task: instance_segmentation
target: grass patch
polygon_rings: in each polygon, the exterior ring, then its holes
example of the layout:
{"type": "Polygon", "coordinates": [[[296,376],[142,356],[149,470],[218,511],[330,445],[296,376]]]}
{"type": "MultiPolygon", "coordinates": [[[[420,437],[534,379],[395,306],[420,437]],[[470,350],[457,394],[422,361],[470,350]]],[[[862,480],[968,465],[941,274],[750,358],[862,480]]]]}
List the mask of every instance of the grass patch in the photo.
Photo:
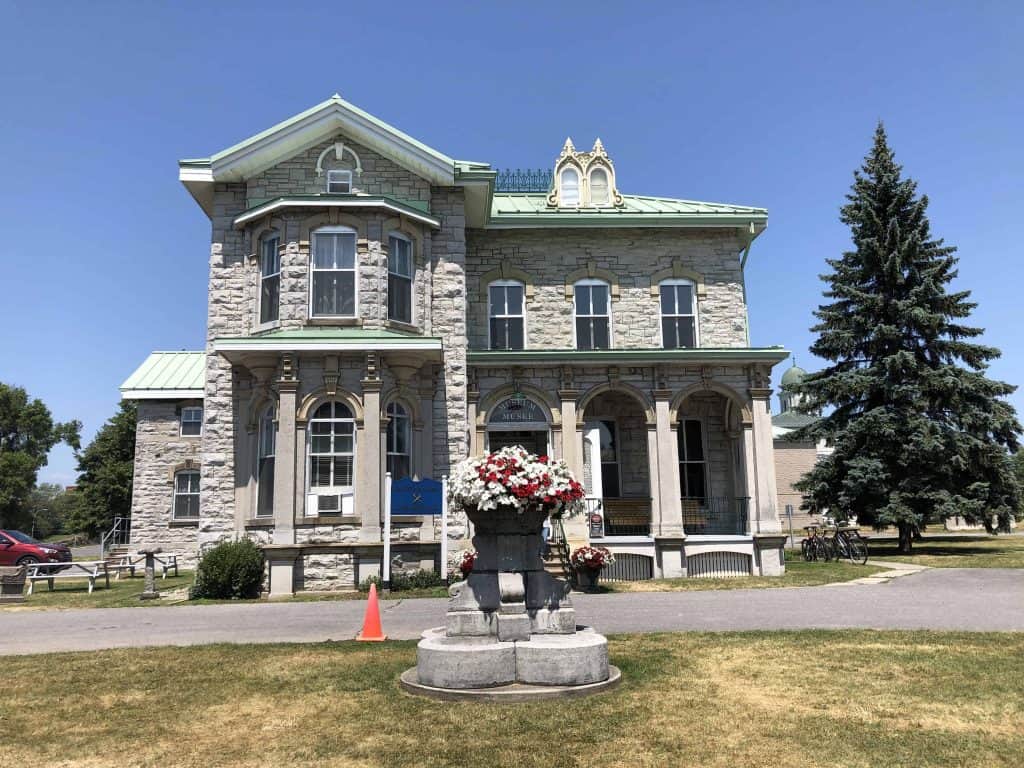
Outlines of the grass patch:
{"type": "Polygon", "coordinates": [[[707,765],[741,768],[769,765],[866,767],[1017,766],[1024,749],[1024,634],[843,631],[808,632],[643,635],[611,638],[611,656],[625,676],[621,688],[590,699],[515,705],[434,702],[406,696],[397,689],[397,675],[415,662],[415,643],[229,646],[141,649],[5,658],[0,763],[63,766],[436,766],[469,765],[531,767],[707,765]]]}
{"type": "Polygon", "coordinates": [[[856,565],[847,561],[807,562],[796,552],[786,551],[786,572],[780,577],[690,578],[658,579],[632,582],[612,582],[600,585],[601,592],[665,592],[740,589],[798,587],[816,586],[853,580],[887,570],[871,565],[870,561],[865,565],[856,565]]]}
{"type": "MultiPolygon", "coordinates": [[[[36,582],[33,595],[26,595],[23,603],[0,607],[0,612],[16,610],[37,609],[99,608],[169,605],[171,601],[166,599],[142,601],[138,598],[144,588],[144,577],[129,578],[124,574],[120,580],[115,580],[112,574],[108,590],[98,578],[92,595],[88,593],[88,583],[86,579],[54,579],[54,591],[49,591],[46,582],[36,582]]],[[[194,575],[190,572],[177,577],[169,576],[165,579],[157,578],[156,585],[161,594],[188,588],[193,585],[194,575]]]]}
{"type": "Polygon", "coordinates": [[[960,536],[927,535],[920,541],[914,542],[912,555],[903,555],[898,552],[898,542],[894,539],[868,539],[870,558],[890,561],[912,563],[931,567],[966,568],[1024,568],[1024,536],[1012,535],[967,538],[960,536]]]}

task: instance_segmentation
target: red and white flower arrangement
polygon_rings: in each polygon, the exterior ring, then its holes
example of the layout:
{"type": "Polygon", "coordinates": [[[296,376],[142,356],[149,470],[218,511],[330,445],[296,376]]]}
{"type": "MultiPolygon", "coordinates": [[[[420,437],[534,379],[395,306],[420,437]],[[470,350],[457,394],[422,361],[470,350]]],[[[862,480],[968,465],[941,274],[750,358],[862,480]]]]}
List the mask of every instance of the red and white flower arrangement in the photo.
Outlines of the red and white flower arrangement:
{"type": "Polygon", "coordinates": [[[458,567],[462,574],[463,578],[466,578],[472,570],[477,558],[477,554],[476,550],[471,549],[463,551],[458,567]]]}
{"type": "Polygon", "coordinates": [[[599,570],[605,566],[614,563],[615,560],[613,555],[608,549],[601,547],[581,546],[572,552],[570,558],[570,562],[573,567],[579,569],[585,568],[593,570],[599,570]]]}
{"type": "Polygon", "coordinates": [[[509,446],[489,455],[465,459],[457,465],[450,480],[449,494],[452,501],[464,507],[471,506],[481,510],[493,510],[501,506],[511,506],[521,512],[529,507],[541,507],[556,511],[574,512],[585,494],[582,485],[574,479],[565,462],[535,455],[518,446],[509,446]]]}

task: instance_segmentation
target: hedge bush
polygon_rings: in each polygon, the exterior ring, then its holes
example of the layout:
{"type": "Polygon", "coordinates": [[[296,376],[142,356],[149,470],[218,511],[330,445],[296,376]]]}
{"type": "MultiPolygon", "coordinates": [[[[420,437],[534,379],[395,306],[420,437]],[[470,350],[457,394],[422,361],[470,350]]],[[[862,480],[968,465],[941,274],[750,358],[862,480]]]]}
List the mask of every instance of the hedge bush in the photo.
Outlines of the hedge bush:
{"type": "MultiPolygon", "coordinates": [[[[439,574],[432,570],[424,570],[420,569],[410,573],[398,572],[391,573],[391,591],[404,591],[430,588],[442,586],[442,580],[439,574]]],[[[370,576],[359,583],[359,591],[368,592],[371,584],[376,584],[380,590],[382,582],[379,576],[370,576]]]]}
{"type": "Polygon", "coordinates": [[[198,566],[195,586],[190,594],[195,599],[238,599],[253,598],[258,596],[263,577],[263,553],[251,540],[243,539],[238,541],[221,543],[208,550],[202,557],[198,566]]]}

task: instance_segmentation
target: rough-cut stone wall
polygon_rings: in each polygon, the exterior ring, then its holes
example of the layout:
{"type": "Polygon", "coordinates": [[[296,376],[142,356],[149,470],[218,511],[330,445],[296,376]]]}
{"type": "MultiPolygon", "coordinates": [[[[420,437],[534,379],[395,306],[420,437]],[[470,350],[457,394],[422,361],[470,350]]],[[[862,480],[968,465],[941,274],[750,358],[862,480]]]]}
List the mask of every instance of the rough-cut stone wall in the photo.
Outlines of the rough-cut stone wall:
{"type": "Polygon", "coordinates": [[[425,202],[431,199],[430,183],[370,149],[338,135],[267,170],[247,181],[246,207],[252,207],[272,198],[289,195],[326,193],[327,169],[355,169],[350,155],[346,152],[342,161],[335,160],[333,151],[325,157],[323,164],[324,174],[317,177],[315,169],[318,155],[339,140],[358,154],[362,164],[362,176],[353,175],[353,187],[357,191],[375,195],[386,195],[400,200],[425,202]]]}
{"type": "Polygon", "coordinates": [[[487,293],[480,276],[500,266],[503,260],[531,275],[536,290],[526,309],[527,349],[573,349],[573,302],[565,298],[565,275],[590,263],[617,276],[621,293],[612,305],[613,348],[662,347],[659,297],[651,295],[651,277],[659,271],[672,268],[673,259],[679,259],[682,266],[703,275],[708,296],[697,304],[700,345],[706,347],[740,347],[747,346],[743,278],[739,260],[740,243],[732,230],[641,229],[625,230],[601,229],[569,229],[565,230],[469,230],[467,237],[467,282],[470,343],[473,349],[487,348],[487,293]]]}
{"type": "Polygon", "coordinates": [[[182,402],[145,400],[139,402],[133,482],[131,546],[158,546],[167,551],[184,555],[182,562],[189,566],[194,565],[197,546],[197,525],[193,523],[180,523],[172,521],[174,481],[173,472],[187,461],[194,461],[200,471],[200,437],[180,437],[179,413],[182,402]]]}
{"type": "Polygon", "coordinates": [[[204,421],[202,442],[201,514],[198,542],[201,549],[225,539],[235,538],[235,487],[243,482],[235,473],[236,435],[236,408],[235,377],[230,363],[212,351],[213,340],[219,337],[246,335],[251,310],[246,303],[246,251],[241,233],[234,229],[231,222],[245,207],[245,184],[218,184],[215,188],[210,267],[207,342],[207,358],[204,421]]]}

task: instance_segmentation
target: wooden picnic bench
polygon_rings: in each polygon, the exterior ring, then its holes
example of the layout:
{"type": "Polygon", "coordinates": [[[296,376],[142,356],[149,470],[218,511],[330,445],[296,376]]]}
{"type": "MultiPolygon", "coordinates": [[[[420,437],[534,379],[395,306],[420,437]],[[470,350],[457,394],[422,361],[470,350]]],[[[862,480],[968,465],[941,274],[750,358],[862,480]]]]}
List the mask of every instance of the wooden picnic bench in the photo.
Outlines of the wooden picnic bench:
{"type": "MultiPolygon", "coordinates": [[[[130,553],[108,561],[108,569],[115,572],[115,579],[119,580],[122,571],[128,571],[130,577],[134,577],[136,569],[144,571],[145,567],[146,555],[137,553],[130,553]]],[[[179,575],[177,554],[169,553],[165,553],[154,556],[155,567],[162,571],[162,578],[166,579],[169,571],[173,571],[173,575],[177,577],[179,575]]]]}
{"type": "Polygon", "coordinates": [[[105,581],[105,585],[109,590],[110,584],[109,573],[106,561],[98,560],[96,561],[76,561],[61,563],[37,563],[29,564],[26,579],[29,585],[27,595],[33,594],[34,584],[38,581],[47,581],[50,592],[54,590],[54,579],[88,579],[88,593],[91,594],[94,590],[97,578],[102,577],[105,581]]]}

